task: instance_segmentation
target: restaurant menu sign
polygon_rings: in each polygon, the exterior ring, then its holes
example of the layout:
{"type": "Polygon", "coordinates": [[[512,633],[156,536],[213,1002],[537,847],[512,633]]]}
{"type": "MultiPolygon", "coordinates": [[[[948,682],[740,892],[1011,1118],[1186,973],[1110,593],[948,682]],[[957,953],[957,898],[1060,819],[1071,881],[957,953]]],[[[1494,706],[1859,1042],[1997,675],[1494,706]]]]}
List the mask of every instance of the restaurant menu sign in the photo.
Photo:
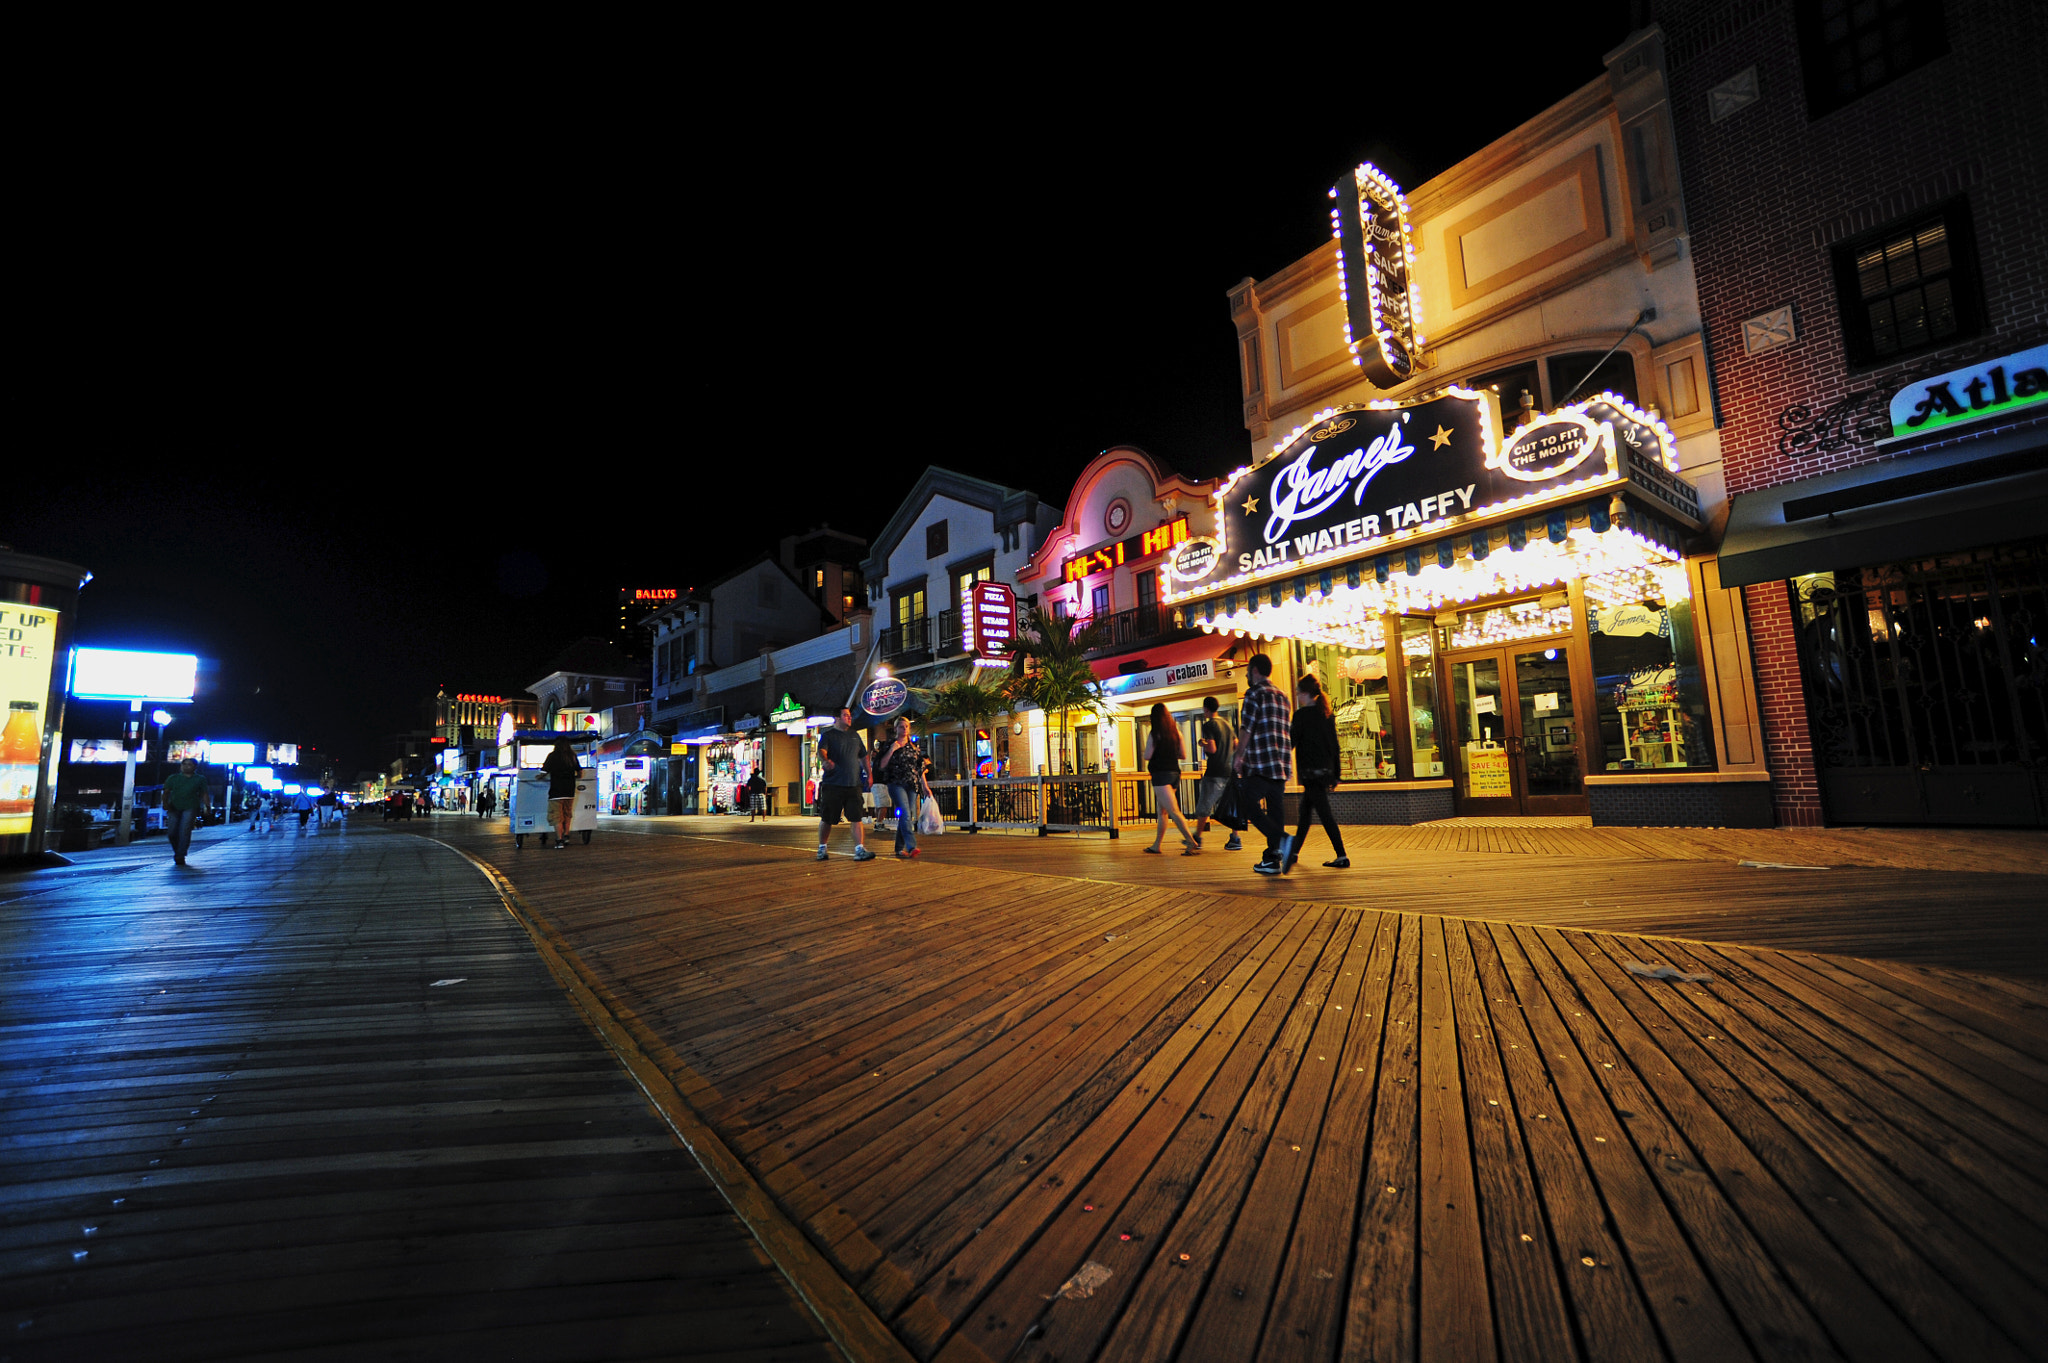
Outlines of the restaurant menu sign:
{"type": "Polygon", "coordinates": [[[1394,387],[1412,376],[1422,339],[1418,332],[1419,307],[1411,289],[1413,255],[1405,199],[1398,185],[1375,167],[1365,162],[1331,188],[1333,228],[1338,245],[1341,290],[1344,299],[1347,342],[1367,376],[1380,388],[1394,387]]]}
{"type": "Polygon", "coordinates": [[[968,631],[971,649],[987,660],[1007,659],[1015,636],[1016,609],[1014,592],[1007,584],[978,580],[970,591],[968,601],[970,616],[968,631]]]}

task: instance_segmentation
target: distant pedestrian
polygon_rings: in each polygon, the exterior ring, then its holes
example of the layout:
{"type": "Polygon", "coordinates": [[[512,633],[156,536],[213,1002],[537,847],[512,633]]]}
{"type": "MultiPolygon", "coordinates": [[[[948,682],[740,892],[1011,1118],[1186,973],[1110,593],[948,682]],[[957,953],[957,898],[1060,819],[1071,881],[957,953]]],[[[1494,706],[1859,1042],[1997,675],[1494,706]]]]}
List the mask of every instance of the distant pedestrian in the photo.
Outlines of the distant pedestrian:
{"type": "Polygon", "coordinates": [[[878,764],[896,813],[895,852],[898,859],[914,859],[919,856],[916,825],[921,813],[923,796],[929,793],[926,760],[915,739],[911,723],[907,717],[899,717],[894,721],[890,740],[878,764]]]}
{"type": "Polygon", "coordinates": [[[1242,704],[1238,749],[1233,763],[1241,795],[1240,811],[1267,839],[1266,851],[1254,869],[1259,874],[1278,875],[1281,869],[1281,847],[1285,834],[1282,798],[1291,767],[1290,711],[1287,699],[1271,682],[1272,660],[1262,652],[1249,659],[1245,668],[1251,681],[1242,704]]]}
{"type": "Polygon", "coordinates": [[[251,821],[250,825],[252,833],[268,833],[272,825],[272,798],[266,793],[256,795],[251,808],[251,821]]]}
{"type": "MultiPolygon", "coordinates": [[[[1213,695],[1203,699],[1204,716],[1199,731],[1205,767],[1198,793],[1195,841],[1198,847],[1232,779],[1232,763],[1236,741],[1235,729],[1221,716],[1219,700],[1213,695]]],[[[1240,836],[1234,829],[1225,845],[1225,851],[1242,850],[1240,836]]]]}
{"type": "Polygon", "coordinates": [[[1329,801],[1329,792],[1338,779],[1340,754],[1331,704],[1317,677],[1304,674],[1297,686],[1297,707],[1291,721],[1291,742],[1298,756],[1297,770],[1303,789],[1299,809],[1299,828],[1288,843],[1280,874],[1287,875],[1302,852],[1312,818],[1319,818],[1334,847],[1335,859],[1324,864],[1328,868],[1345,869],[1349,864],[1342,836],[1329,801]]]}
{"type": "Polygon", "coordinates": [[[477,811],[480,819],[487,820],[491,819],[495,808],[495,791],[493,786],[486,785],[479,793],[477,801],[477,811]]]}
{"type": "Polygon", "coordinates": [[[1200,850],[1195,835],[1191,832],[1179,807],[1178,792],[1184,749],[1180,731],[1163,702],[1151,707],[1149,731],[1144,754],[1157,812],[1157,824],[1154,841],[1144,852],[1158,855],[1170,817],[1184,839],[1184,855],[1196,855],[1200,850]]]}
{"type": "Polygon", "coordinates": [[[559,738],[541,767],[549,778],[549,813],[556,832],[558,849],[567,845],[580,770],[580,766],[569,740],[559,738]]]}
{"type": "Polygon", "coordinates": [[[324,790],[318,800],[320,826],[324,828],[327,824],[337,821],[339,816],[339,797],[333,790],[324,790]]]}
{"type": "Polygon", "coordinates": [[[852,823],[855,861],[873,860],[874,854],[865,847],[863,785],[871,780],[871,757],[859,734],[853,730],[851,708],[841,708],[833,727],[820,731],[819,744],[826,770],[817,790],[820,828],[816,860],[828,860],[828,841],[833,825],[844,815],[852,823]]]}
{"type": "Polygon", "coordinates": [[[168,777],[162,786],[162,801],[166,814],[166,825],[176,865],[185,866],[193,831],[201,823],[209,801],[208,787],[204,777],[198,774],[198,762],[188,758],[181,763],[179,771],[168,777]]]}
{"type": "Polygon", "coordinates": [[[756,768],[750,776],[746,784],[750,814],[749,823],[756,821],[766,813],[766,800],[767,784],[760,770],[756,768]]]}
{"type": "Polygon", "coordinates": [[[314,797],[302,789],[293,799],[292,809],[296,813],[300,832],[305,833],[309,820],[317,809],[314,797]]]}

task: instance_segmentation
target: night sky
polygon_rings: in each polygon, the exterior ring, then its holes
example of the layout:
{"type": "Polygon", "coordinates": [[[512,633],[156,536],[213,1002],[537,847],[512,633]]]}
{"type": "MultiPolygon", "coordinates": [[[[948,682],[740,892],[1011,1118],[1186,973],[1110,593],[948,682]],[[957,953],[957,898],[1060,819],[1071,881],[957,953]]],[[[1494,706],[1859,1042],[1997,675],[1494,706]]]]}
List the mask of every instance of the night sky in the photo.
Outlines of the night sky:
{"type": "MultiPolygon", "coordinates": [[[[772,549],[778,537],[818,523],[872,536],[929,463],[1065,498],[1078,471],[1105,446],[1131,442],[1192,477],[1228,472],[1246,453],[1228,288],[1279,269],[1327,236],[1326,186],[1360,158],[1415,186],[1603,72],[1600,58],[1630,30],[1629,3],[1571,5],[1570,29],[1536,20],[1483,36],[1411,19],[1406,43],[1374,17],[1375,60],[1320,59],[1306,42],[1298,78],[1250,86],[1286,43],[1242,32],[1166,59],[1134,47],[984,68],[911,61],[808,82],[801,109],[766,113],[747,82],[673,90],[624,80],[537,81],[529,71],[449,87],[427,72],[391,75],[372,100],[200,93],[104,131],[93,168],[45,219],[61,295],[19,398],[48,414],[18,442],[0,512],[0,543],[88,567],[78,642],[201,653],[203,699],[180,716],[172,735],[317,744],[344,779],[384,763],[383,735],[416,726],[433,690],[518,692],[577,636],[607,631],[620,585],[691,587],[772,549]]],[[[118,706],[73,703],[69,737],[115,736],[118,706]]]]}

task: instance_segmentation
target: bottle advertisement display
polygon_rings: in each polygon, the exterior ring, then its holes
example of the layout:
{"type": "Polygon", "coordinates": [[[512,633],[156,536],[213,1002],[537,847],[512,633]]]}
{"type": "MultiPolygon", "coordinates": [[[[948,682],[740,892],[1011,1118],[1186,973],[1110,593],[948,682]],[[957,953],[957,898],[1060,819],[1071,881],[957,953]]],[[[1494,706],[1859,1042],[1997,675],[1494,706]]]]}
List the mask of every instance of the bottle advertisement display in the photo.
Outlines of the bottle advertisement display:
{"type": "Polygon", "coordinates": [[[43,759],[44,708],[48,699],[59,613],[47,608],[0,601],[0,705],[5,707],[4,726],[0,726],[0,835],[31,833],[39,770],[43,759]]]}

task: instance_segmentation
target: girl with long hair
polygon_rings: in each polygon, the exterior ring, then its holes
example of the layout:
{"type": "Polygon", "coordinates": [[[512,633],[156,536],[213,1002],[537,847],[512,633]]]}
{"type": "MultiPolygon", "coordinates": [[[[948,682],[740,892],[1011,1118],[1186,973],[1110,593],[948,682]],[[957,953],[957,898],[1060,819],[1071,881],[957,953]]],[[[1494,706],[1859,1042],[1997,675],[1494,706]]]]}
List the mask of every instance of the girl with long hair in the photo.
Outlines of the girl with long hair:
{"type": "Polygon", "coordinates": [[[907,717],[898,717],[893,723],[890,742],[875,765],[878,773],[887,786],[896,812],[895,853],[898,859],[914,859],[920,856],[916,841],[916,823],[922,807],[922,797],[930,793],[924,770],[923,755],[916,742],[911,724],[907,717]]]}
{"type": "Polygon", "coordinates": [[[1341,870],[1350,866],[1340,831],[1329,802],[1329,791],[1339,777],[1339,749],[1332,706],[1317,676],[1304,673],[1297,685],[1297,703],[1291,720],[1291,741],[1296,753],[1297,772],[1303,788],[1299,809],[1299,828],[1288,842],[1279,874],[1288,875],[1301,852],[1313,818],[1319,818],[1334,847],[1336,858],[1323,865],[1341,870]]]}
{"type": "Polygon", "coordinates": [[[1184,750],[1180,732],[1163,703],[1154,703],[1150,713],[1150,725],[1145,757],[1158,815],[1154,842],[1144,852],[1158,855],[1169,816],[1184,840],[1184,855],[1196,855],[1200,849],[1178,806],[1177,796],[1184,750]]]}

